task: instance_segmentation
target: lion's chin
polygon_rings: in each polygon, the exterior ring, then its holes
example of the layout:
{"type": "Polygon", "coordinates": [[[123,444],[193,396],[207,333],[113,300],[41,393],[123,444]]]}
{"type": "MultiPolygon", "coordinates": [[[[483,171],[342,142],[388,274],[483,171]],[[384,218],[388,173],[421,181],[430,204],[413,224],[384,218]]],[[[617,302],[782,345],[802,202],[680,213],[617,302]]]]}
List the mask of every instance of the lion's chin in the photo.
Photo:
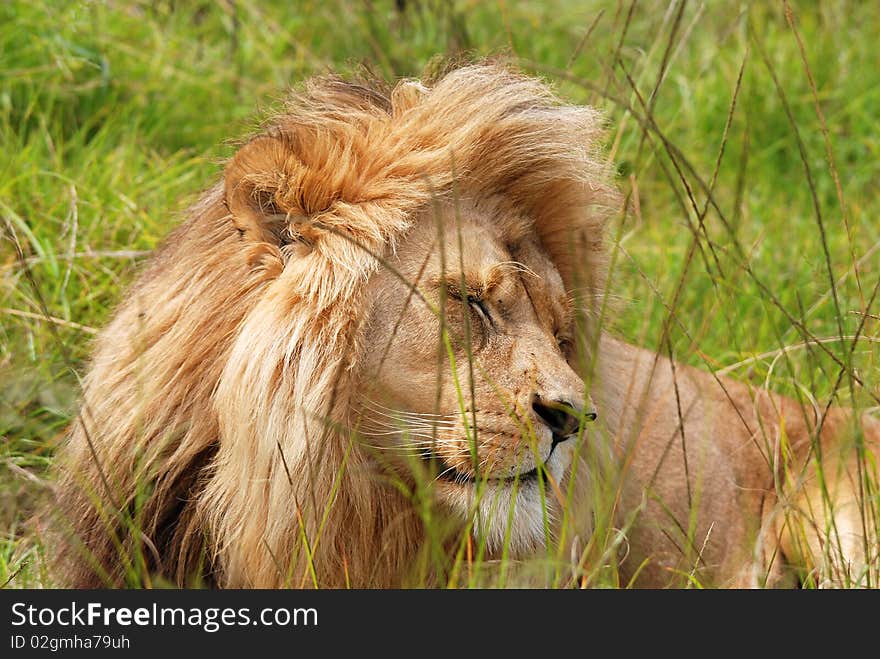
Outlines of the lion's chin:
{"type": "MultiPolygon", "coordinates": [[[[473,518],[474,535],[483,542],[490,557],[500,555],[505,550],[510,557],[519,558],[528,556],[544,548],[547,541],[547,526],[552,529],[558,505],[554,487],[545,476],[543,480],[536,475],[523,480],[492,480],[479,483],[473,482],[459,483],[447,482],[439,483],[437,492],[439,500],[465,521],[473,518]]],[[[555,483],[560,483],[571,463],[573,449],[565,443],[557,446],[545,464],[546,472],[555,483]]]]}

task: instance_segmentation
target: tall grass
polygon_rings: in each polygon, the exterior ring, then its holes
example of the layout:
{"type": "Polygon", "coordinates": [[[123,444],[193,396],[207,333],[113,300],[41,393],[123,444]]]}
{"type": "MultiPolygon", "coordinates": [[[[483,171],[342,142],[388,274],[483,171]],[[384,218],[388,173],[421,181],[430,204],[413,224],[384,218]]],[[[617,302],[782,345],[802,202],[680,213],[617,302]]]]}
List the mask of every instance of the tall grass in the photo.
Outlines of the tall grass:
{"type": "MultiPolygon", "coordinates": [[[[610,289],[616,301],[612,326],[625,338],[700,368],[717,370],[796,397],[878,411],[878,310],[873,304],[880,279],[880,141],[876,127],[880,88],[874,36],[880,32],[880,14],[871,3],[706,3],[652,0],[640,2],[353,2],[162,2],[65,3],[11,0],[0,9],[0,193],[0,437],[0,582],[23,586],[44,582],[38,548],[23,540],[24,523],[48,484],[43,480],[56,446],[76,410],[78,383],[95,329],[101,327],[142,261],[199,191],[216,178],[232,137],[248,133],[291,85],[314,73],[366,66],[388,77],[418,75],[440,55],[505,53],[526,70],[548,78],[568,100],[600,106],[609,116],[609,146],[631,211],[610,229],[615,243],[610,289]]],[[[600,574],[622,541],[610,520],[596,519],[596,537],[583,540],[591,583],[616,584],[613,576],[600,574]]],[[[468,576],[453,568],[454,583],[482,583],[472,567],[480,550],[463,539],[458,551],[468,576]]],[[[555,574],[552,585],[566,585],[568,577],[555,574]]]]}

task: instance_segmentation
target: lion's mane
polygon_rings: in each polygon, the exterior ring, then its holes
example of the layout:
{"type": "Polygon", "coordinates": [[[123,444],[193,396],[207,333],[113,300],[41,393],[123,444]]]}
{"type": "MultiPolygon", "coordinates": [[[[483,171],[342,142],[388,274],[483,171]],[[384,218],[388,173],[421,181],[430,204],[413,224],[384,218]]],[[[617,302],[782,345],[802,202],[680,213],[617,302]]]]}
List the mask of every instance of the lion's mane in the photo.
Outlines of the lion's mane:
{"type": "Polygon", "coordinates": [[[370,457],[352,438],[352,408],[362,354],[366,282],[411,224],[414,213],[461,186],[529,216],[568,287],[586,291],[585,300],[596,297],[603,286],[603,223],[616,202],[607,167],[598,150],[602,122],[594,109],[563,105],[544,84],[489,62],[451,70],[431,84],[403,80],[389,92],[382,84],[345,82],[335,76],[311,80],[259,134],[244,144],[227,164],[223,182],[209,190],[157,252],[97,340],[84,386],[82,407],[58,462],[59,579],[71,586],[140,585],[156,578],[182,586],[200,583],[230,587],[393,585],[421,540],[421,529],[406,500],[376,476],[370,457]]]}

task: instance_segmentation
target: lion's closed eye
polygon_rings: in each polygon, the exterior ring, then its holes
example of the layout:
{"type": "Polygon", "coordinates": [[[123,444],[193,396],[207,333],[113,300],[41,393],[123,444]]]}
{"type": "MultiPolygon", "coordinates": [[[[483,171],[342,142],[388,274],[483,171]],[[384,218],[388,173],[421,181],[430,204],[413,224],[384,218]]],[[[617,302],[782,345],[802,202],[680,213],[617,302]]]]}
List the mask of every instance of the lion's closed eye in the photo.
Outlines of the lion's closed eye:
{"type": "Polygon", "coordinates": [[[494,322],[488,306],[483,300],[473,295],[469,295],[466,301],[471,308],[487,326],[493,326],[494,322]]]}
{"type": "Polygon", "coordinates": [[[465,335],[469,334],[485,339],[489,331],[495,327],[495,321],[491,304],[484,298],[482,286],[467,284],[462,285],[460,281],[444,281],[438,286],[444,290],[447,298],[445,308],[443,312],[447,321],[465,335]]]}
{"type": "Polygon", "coordinates": [[[561,353],[568,358],[571,356],[574,350],[574,340],[569,334],[558,334],[556,337],[558,347],[561,353]]]}

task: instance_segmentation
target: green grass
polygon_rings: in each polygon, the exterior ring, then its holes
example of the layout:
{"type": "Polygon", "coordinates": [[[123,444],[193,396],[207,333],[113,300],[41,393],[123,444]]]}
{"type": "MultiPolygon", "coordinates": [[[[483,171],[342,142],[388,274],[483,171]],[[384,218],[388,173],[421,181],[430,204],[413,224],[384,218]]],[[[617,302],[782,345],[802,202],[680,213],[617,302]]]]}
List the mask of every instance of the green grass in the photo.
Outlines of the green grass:
{"type": "MultiPolygon", "coordinates": [[[[314,73],[366,66],[389,77],[418,75],[437,55],[506,53],[525,69],[547,77],[572,102],[597,104],[609,113],[609,144],[633,210],[611,230],[623,246],[610,284],[618,302],[615,326],[624,337],[698,366],[722,367],[810,339],[859,334],[867,338],[852,352],[852,368],[865,386],[835,386],[838,366],[815,346],[777,361],[768,356],[733,370],[731,375],[794,394],[801,384],[820,400],[871,408],[878,391],[877,308],[867,306],[880,279],[880,139],[876,124],[880,90],[876,45],[880,13],[871,2],[797,3],[795,21],[807,60],[780,3],[712,3],[638,2],[629,16],[630,2],[411,1],[399,12],[392,1],[252,2],[63,2],[10,0],[0,10],[0,214],[4,233],[0,251],[0,580],[28,586],[41,582],[36,550],[22,541],[25,521],[41,494],[53,449],[76,410],[77,374],[82,374],[92,332],[105,322],[144,255],[174,225],[189,201],[219,175],[221,160],[232,152],[229,140],[247,134],[291,85],[314,73]],[[699,220],[687,193],[701,212],[708,198],[702,185],[715,183],[696,250],[687,257],[699,220]],[[12,234],[26,256],[33,282],[17,260],[12,234]],[[46,322],[42,303],[59,322],[46,322]],[[665,322],[674,299],[674,321],[665,322]]],[[[848,364],[847,342],[823,344],[848,364]]]]}

